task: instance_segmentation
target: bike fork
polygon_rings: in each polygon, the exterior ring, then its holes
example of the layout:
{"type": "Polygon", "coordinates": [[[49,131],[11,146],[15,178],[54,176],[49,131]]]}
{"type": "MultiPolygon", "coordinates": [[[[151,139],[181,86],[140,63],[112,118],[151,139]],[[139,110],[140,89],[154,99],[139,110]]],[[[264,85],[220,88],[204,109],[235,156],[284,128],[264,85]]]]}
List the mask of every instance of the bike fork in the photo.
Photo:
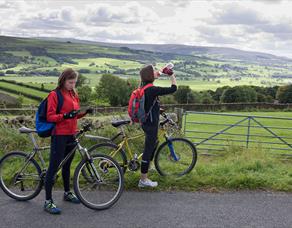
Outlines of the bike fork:
{"type": "Polygon", "coordinates": [[[173,146],[172,139],[170,138],[165,139],[167,140],[168,147],[170,151],[170,156],[175,160],[173,161],[178,161],[179,159],[179,157],[177,155],[173,146]]]}

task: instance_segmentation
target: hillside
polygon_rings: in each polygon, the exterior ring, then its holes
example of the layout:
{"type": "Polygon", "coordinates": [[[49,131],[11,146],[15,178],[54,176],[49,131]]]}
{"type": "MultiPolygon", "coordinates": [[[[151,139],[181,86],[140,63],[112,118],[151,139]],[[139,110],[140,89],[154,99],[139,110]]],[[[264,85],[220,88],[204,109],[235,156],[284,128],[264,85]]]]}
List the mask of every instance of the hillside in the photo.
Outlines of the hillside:
{"type": "MultiPolygon", "coordinates": [[[[247,84],[269,86],[286,84],[289,83],[292,77],[292,62],[289,58],[280,57],[268,54],[255,52],[248,52],[230,48],[204,47],[180,45],[117,44],[107,43],[98,43],[94,42],[70,39],[42,38],[21,38],[0,36],[0,77],[10,80],[15,80],[20,82],[42,84],[49,87],[56,83],[58,74],[66,67],[72,67],[77,70],[88,78],[91,86],[94,87],[98,82],[101,75],[106,73],[110,73],[124,78],[133,77],[138,78],[138,73],[141,66],[146,63],[154,63],[159,68],[169,61],[175,62],[175,69],[179,84],[190,85],[192,89],[199,90],[214,89],[226,85],[238,85],[247,84]]],[[[169,83],[163,77],[157,83],[161,85],[169,83]]]]}

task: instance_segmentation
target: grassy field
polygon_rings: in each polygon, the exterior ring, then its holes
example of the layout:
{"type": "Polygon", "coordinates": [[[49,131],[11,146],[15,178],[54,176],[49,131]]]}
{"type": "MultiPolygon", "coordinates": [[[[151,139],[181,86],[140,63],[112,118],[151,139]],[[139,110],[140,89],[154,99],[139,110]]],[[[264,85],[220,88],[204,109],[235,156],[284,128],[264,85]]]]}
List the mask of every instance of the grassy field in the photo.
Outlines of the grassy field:
{"type": "MultiPolygon", "coordinates": [[[[188,80],[190,81],[183,80],[183,81],[178,79],[177,82],[178,85],[188,85],[191,89],[196,91],[211,90],[215,91],[217,88],[225,86],[229,86],[231,87],[241,85],[249,85],[262,86],[264,85],[260,83],[262,79],[245,79],[238,81],[232,81],[231,82],[229,78],[221,78],[219,83],[214,80],[210,81],[204,81],[200,79],[196,80],[188,80]]],[[[159,86],[169,86],[171,82],[167,79],[165,80],[159,80],[155,81],[155,84],[159,86]]],[[[266,86],[273,86],[279,83],[272,79],[268,79],[267,82],[266,86]]],[[[285,80],[280,84],[285,84],[289,83],[289,80],[285,80]]]]}
{"type": "Polygon", "coordinates": [[[43,98],[48,95],[47,94],[46,92],[42,92],[34,89],[28,88],[18,85],[5,82],[0,82],[0,86],[2,86],[6,88],[12,89],[16,91],[19,91],[19,93],[24,94],[32,94],[39,97],[43,98]]]}
{"type": "MultiPolygon", "coordinates": [[[[27,98],[23,96],[23,104],[26,105],[34,104],[38,104],[38,102],[32,99],[27,98]]],[[[11,93],[4,91],[0,89],[0,93],[6,94],[11,96],[17,98],[20,96],[14,93],[11,93]]]]}
{"type": "MultiPolygon", "coordinates": [[[[188,80],[190,81],[182,80],[177,80],[177,85],[188,85],[191,89],[196,91],[209,90],[215,90],[220,87],[227,86],[247,85],[251,85],[262,86],[260,79],[252,79],[254,80],[245,79],[238,82],[231,81],[227,78],[222,78],[224,79],[220,79],[220,83],[213,81],[204,81],[200,79],[196,80],[188,80]]],[[[58,77],[44,77],[32,76],[28,77],[12,76],[8,76],[4,79],[10,80],[14,80],[18,82],[31,83],[36,84],[34,85],[39,86],[43,83],[45,88],[49,88],[53,89],[57,83],[58,77]]],[[[102,74],[92,73],[88,74],[82,74],[89,79],[89,85],[93,88],[98,84],[102,74]]],[[[168,78],[163,79],[165,80],[159,79],[155,81],[155,85],[160,86],[169,86],[170,82],[168,78]]],[[[267,86],[272,86],[278,84],[275,80],[269,79],[271,80],[267,80],[267,86]]],[[[285,84],[289,83],[289,80],[285,80],[280,84],[285,84]]],[[[133,78],[140,79],[138,73],[136,77],[130,77],[133,78]]],[[[126,76],[122,78],[127,78],[126,76]]]]}

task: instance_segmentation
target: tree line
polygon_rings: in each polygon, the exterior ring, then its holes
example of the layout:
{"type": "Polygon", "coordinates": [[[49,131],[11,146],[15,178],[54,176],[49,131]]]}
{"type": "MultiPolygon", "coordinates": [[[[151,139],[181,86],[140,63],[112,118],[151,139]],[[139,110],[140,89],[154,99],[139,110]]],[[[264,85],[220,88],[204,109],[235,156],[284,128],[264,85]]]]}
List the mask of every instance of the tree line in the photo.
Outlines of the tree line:
{"type": "MultiPolygon", "coordinates": [[[[210,90],[204,91],[195,91],[186,85],[180,85],[174,94],[161,97],[161,102],[165,104],[185,104],[192,103],[205,104],[228,103],[241,103],[264,102],[272,103],[276,101],[280,103],[292,103],[292,85],[278,86],[269,87],[251,86],[247,85],[230,87],[231,86],[225,86],[218,88],[214,91],[210,90]]],[[[96,104],[108,104],[112,106],[126,106],[132,91],[139,86],[139,80],[129,79],[125,80],[111,74],[103,74],[99,83],[93,90],[89,85],[86,85],[84,78],[78,78],[81,82],[78,86],[78,90],[81,102],[96,104]]]]}

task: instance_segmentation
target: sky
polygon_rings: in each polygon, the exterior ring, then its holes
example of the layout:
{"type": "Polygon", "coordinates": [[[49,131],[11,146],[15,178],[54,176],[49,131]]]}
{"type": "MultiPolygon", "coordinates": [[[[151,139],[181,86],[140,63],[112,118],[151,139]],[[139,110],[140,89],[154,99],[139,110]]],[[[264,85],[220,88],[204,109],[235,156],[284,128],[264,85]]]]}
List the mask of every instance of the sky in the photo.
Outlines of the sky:
{"type": "Polygon", "coordinates": [[[259,51],[292,58],[292,1],[286,0],[216,0],[145,0],[137,1],[111,0],[107,1],[89,0],[76,1],[68,0],[0,0],[0,35],[24,37],[48,37],[71,38],[86,40],[106,42],[162,44],[182,44],[200,46],[231,47],[249,51],[259,51]]]}

